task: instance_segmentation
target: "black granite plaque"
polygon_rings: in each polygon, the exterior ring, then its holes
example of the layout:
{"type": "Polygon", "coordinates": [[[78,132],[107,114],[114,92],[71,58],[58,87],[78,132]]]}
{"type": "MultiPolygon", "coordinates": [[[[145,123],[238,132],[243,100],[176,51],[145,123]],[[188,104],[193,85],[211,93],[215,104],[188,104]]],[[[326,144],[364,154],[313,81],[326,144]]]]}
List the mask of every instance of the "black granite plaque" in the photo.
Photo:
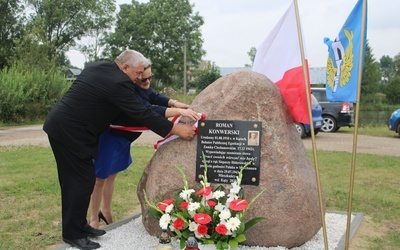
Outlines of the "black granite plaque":
{"type": "Polygon", "coordinates": [[[242,184],[249,185],[259,185],[260,167],[261,123],[258,121],[240,121],[218,120],[201,120],[199,123],[197,141],[196,180],[200,181],[199,176],[204,173],[204,166],[202,153],[204,152],[208,169],[207,177],[209,183],[222,183],[227,184],[235,181],[241,167],[250,162],[251,163],[243,172],[242,184]]]}

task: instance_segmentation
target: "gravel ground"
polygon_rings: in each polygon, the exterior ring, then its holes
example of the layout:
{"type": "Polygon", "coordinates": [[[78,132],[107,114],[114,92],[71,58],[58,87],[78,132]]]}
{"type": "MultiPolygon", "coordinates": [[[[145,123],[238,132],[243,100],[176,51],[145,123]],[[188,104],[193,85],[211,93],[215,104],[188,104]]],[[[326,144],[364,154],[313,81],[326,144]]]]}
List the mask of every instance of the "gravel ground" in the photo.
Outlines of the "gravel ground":
{"type": "MultiPolygon", "coordinates": [[[[111,230],[107,230],[107,234],[94,240],[102,245],[98,250],[120,250],[124,249],[143,250],[155,250],[158,243],[157,238],[148,234],[145,230],[141,221],[141,216],[128,220],[126,224],[119,225],[115,228],[111,230]]],[[[346,228],[347,218],[347,214],[335,213],[327,213],[325,217],[327,230],[328,244],[328,249],[344,249],[344,236],[346,228]]],[[[322,228],[313,238],[301,246],[299,247],[291,248],[291,250],[324,250],[324,241],[322,228]]],[[[278,247],[239,246],[236,250],[287,250],[287,248],[278,246],[278,247]]],[[[53,250],[63,250],[61,249],[73,250],[77,249],[64,244],[63,246],[53,250]]],[[[352,216],[352,222],[360,220],[360,215],[352,216]]],[[[178,242],[173,241],[173,249],[178,250],[179,246],[178,242]]]]}

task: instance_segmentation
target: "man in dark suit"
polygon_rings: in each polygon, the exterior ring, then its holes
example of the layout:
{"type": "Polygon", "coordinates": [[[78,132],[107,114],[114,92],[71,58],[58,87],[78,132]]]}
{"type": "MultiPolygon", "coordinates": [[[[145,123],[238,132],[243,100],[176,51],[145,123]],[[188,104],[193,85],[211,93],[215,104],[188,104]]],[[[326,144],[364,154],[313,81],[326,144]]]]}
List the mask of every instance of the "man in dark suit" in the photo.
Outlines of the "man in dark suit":
{"type": "Polygon", "coordinates": [[[195,128],[191,126],[182,124],[174,124],[158,114],[145,107],[134,93],[134,81],[141,78],[145,67],[149,66],[151,62],[140,53],[133,50],[126,50],[117,57],[114,62],[96,62],[89,65],[84,69],[60,101],[51,110],[44,124],[43,130],[48,134],[49,140],[57,165],[59,182],[61,187],[62,209],[62,237],[65,242],[81,249],[95,249],[100,247],[99,243],[92,241],[87,237],[101,236],[107,232],[103,230],[95,229],[88,225],[86,218],[91,194],[95,183],[95,171],[93,160],[97,153],[98,137],[111,123],[119,114],[123,113],[138,121],[163,137],[173,133],[184,139],[192,139],[195,134],[195,128]]]}

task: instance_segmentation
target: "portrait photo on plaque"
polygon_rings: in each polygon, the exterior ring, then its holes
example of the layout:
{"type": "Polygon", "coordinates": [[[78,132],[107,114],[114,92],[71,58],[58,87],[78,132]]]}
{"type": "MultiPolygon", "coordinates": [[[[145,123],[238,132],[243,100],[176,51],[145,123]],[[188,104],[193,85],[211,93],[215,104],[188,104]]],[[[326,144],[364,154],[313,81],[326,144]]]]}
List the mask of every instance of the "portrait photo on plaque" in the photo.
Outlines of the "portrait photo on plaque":
{"type": "Polygon", "coordinates": [[[259,132],[257,131],[248,131],[248,145],[251,146],[259,146],[259,132]]]}

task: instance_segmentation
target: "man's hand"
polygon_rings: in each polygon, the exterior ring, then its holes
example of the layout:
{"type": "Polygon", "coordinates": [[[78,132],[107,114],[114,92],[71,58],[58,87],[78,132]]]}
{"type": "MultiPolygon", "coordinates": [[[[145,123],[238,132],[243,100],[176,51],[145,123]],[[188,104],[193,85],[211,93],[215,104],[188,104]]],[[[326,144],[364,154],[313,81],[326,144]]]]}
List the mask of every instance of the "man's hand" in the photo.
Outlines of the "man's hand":
{"type": "Polygon", "coordinates": [[[194,126],[183,124],[176,123],[178,124],[174,124],[174,125],[170,132],[171,134],[176,135],[183,139],[188,140],[192,139],[195,135],[196,134],[196,130],[194,126]]]}

